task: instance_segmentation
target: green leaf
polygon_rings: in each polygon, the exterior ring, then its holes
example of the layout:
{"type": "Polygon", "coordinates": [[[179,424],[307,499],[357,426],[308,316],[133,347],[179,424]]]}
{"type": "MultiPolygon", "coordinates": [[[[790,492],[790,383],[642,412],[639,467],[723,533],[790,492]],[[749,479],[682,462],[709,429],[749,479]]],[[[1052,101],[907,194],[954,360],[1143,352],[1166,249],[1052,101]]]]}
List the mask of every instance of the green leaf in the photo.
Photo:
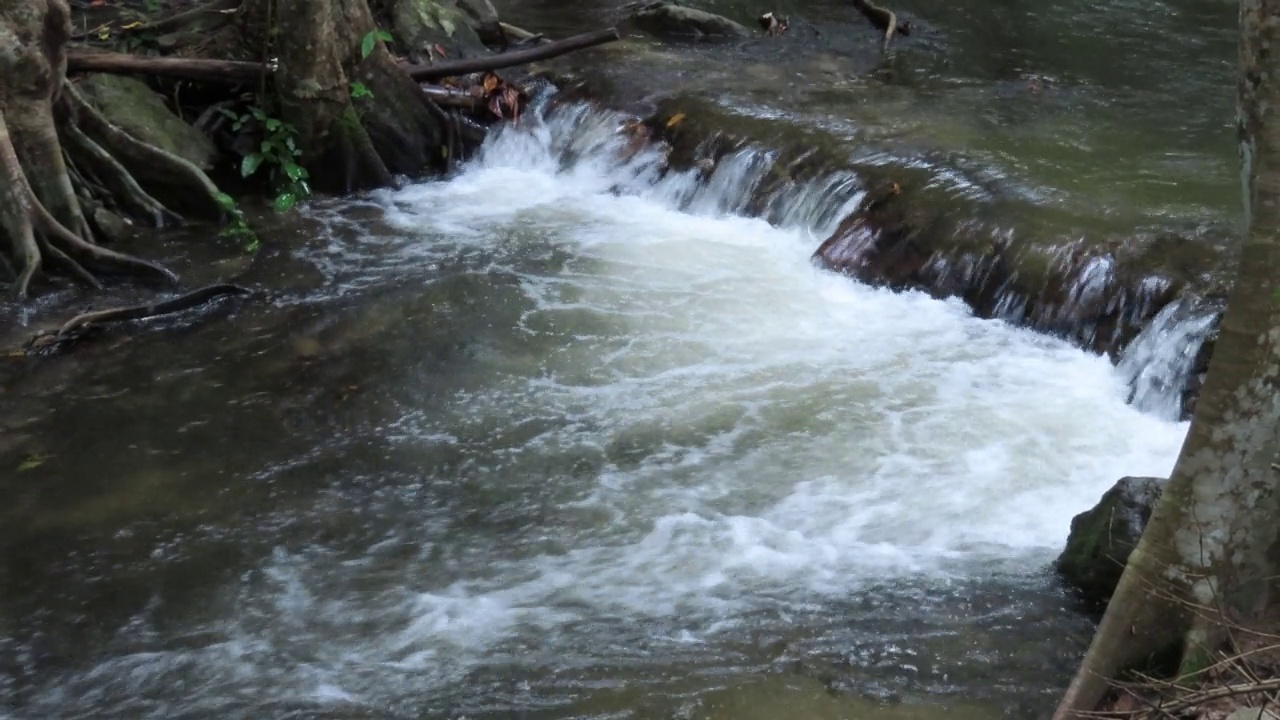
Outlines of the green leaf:
{"type": "Polygon", "coordinates": [[[231,196],[225,193],[220,192],[215,195],[215,199],[223,209],[230,211],[236,211],[236,202],[231,196]]]}
{"type": "Polygon", "coordinates": [[[260,153],[254,153],[247,156],[242,159],[241,170],[242,177],[248,177],[254,174],[259,169],[265,157],[260,153]]]}
{"type": "Polygon", "coordinates": [[[382,30],[376,30],[376,36],[384,42],[391,42],[393,38],[392,34],[388,31],[382,30]]]}
{"type": "Polygon", "coordinates": [[[279,119],[273,118],[269,118],[265,124],[266,129],[270,132],[274,132],[280,128],[284,124],[279,119]]]}
{"type": "Polygon", "coordinates": [[[370,31],[363,37],[361,45],[361,51],[362,59],[368,58],[375,46],[378,38],[377,31],[370,31]]]}
{"type": "Polygon", "coordinates": [[[272,205],[276,211],[281,213],[286,212],[293,208],[297,202],[297,196],[292,192],[285,192],[278,194],[272,205]]]}
{"type": "Polygon", "coordinates": [[[292,162],[285,162],[282,167],[285,173],[291,181],[297,181],[306,175],[302,167],[292,162]]]}
{"type": "Polygon", "coordinates": [[[264,154],[270,154],[275,147],[273,142],[269,140],[263,140],[260,145],[260,152],[264,154]]]}
{"type": "Polygon", "coordinates": [[[351,92],[350,93],[352,98],[356,99],[368,97],[372,97],[373,93],[369,90],[367,86],[360,82],[352,82],[350,88],[351,92]]]}
{"type": "Polygon", "coordinates": [[[31,454],[18,465],[17,472],[26,472],[40,467],[51,457],[46,454],[31,454]]]}

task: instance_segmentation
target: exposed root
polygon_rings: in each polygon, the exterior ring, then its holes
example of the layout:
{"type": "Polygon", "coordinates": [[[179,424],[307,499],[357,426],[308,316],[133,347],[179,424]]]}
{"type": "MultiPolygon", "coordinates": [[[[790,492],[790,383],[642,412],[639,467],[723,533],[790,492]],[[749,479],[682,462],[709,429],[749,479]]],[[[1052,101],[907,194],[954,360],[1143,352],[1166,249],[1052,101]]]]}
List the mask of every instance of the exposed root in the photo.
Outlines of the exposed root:
{"type": "Polygon", "coordinates": [[[7,231],[13,246],[13,257],[17,265],[11,294],[20,299],[26,298],[31,280],[41,267],[41,256],[32,225],[29,201],[33,197],[10,138],[3,114],[0,111],[0,169],[4,182],[3,193],[0,197],[0,231],[7,231]]]}
{"type": "Polygon", "coordinates": [[[95,289],[101,289],[102,285],[94,275],[60,249],[41,238],[37,238],[37,242],[42,254],[54,263],[63,267],[75,278],[85,284],[95,289]]]}
{"type": "MultiPolygon", "coordinates": [[[[65,252],[72,257],[87,260],[99,269],[106,271],[123,271],[166,284],[176,282],[178,277],[170,271],[155,263],[92,244],[69,230],[59,222],[31,194],[30,201],[33,214],[32,219],[34,226],[42,232],[50,242],[60,243],[65,252]]],[[[26,189],[29,194],[30,190],[28,185],[26,189]]]]}
{"type": "Polygon", "coordinates": [[[80,94],[73,84],[64,81],[62,100],[70,111],[71,118],[87,136],[93,139],[123,165],[133,177],[151,181],[155,185],[184,188],[191,192],[189,199],[201,215],[210,219],[222,220],[223,209],[217,198],[221,193],[204,172],[187,160],[162,149],[136,139],[109,121],[80,94]]]}
{"type": "Polygon", "coordinates": [[[182,217],[162,204],[143,189],[126,168],[76,126],[73,122],[65,122],[60,129],[67,151],[76,153],[90,165],[96,168],[95,176],[109,185],[107,196],[119,199],[141,217],[149,219],[159,228],[170,222],[179,223],[183,221],[182,217]]]}

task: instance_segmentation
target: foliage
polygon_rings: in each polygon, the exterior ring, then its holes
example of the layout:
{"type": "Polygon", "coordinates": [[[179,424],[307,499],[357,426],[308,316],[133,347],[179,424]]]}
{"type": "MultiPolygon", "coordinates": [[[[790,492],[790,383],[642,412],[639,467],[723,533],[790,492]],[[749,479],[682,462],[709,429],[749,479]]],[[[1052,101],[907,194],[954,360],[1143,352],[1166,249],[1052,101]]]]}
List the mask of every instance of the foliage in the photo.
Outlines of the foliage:
{"type": "Polygon", "coordinates": [[[264,166],[268,168],[270,184],[276,194],[272,206],[279,212],[286,212],[311,194],[307,170],[297,163],[302,151],[297,146],[297,129],[292,125],[270,116],[259,106],[250,106],[245,113],[239,115],[223,110],[225,114],[233,120],[232,131],[238,132],[252,125],[260,131],[261,139],[257,149],[242,158],[240,169],[241,175],[246,178],[253,176],[264,166]]]}
{"type": "Polygon", "coordinates": [[[351,94],[351,99],[369,98],[373,98],[373,93],[367,86],[360,82],[352,82],[350,86],[351,94]]]}
{"type": "Polygon", "coordinates": [[[242,243],[246,252],[253,252],[258,249],[260,242],[256,232],[249,226],[241,209],[232,197],[224,193],[220,193],[216,198],[226,212],[229,218],[228,222],[221,232],[221,236],[242,243]]]}
{"type": "Polygon", "coordinates": [[[377,41],[389,42],[393,40],[393,36],[389,32],[379,29],[375,29],[365,34],[361,43],[361,53],[362,59],[368,58],[376,46],[377,41]]]}

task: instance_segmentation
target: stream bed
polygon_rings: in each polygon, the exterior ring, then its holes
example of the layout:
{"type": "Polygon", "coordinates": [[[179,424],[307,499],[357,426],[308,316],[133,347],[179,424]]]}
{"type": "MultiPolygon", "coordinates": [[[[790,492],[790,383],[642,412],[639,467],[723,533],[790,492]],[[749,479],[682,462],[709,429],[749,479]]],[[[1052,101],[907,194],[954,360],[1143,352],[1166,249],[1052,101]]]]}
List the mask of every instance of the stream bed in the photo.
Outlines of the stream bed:
{"type": "MultiPolygon", "coordinates": [[[[738,214],[762,155],[745,150],[710,174],[664,173],[652,153],[623,157],[622,115],[582,104],[550,105],[543,98],[516,127],[502,129],[452,178],[341,200],[319,200],[271,229],[241,280],[267,290],[259,300],[114,332],[63,357],[0,367],[0,719],[133,719],[688,718],[1031,718],[1051,708],[1093,630],[1048,570],[1073,518],[1122,475],[1167,475],[1187,429],[1157,402],[1129,405],[1134,372],[1169,366],[1189,349],[1154,331],[1120,367],[1063,341],[972,314],[962,302],[873,288],[818,268],[809,257],[862,192],[798,191],[767,221],[738,214]]],[[[877,145],[886,161],[996,186],[1012,222],[1063,232],[1123,233],[1127,227],[1235,227],[1237,195],[1230,133],[1234,10],[1209,0],[1126,3],[955,2],[944,11],[903,1],[921,31],[898,46],[891,79],[854,71],[875,41],[840,2],[797,2],[793,11],[823,33],[790,56],[775,47],[645,49],[656,65],[602,69],[639,101],[677,85],[739,113],[877,145]],[[1046,79],[1035,94],[1019,89],[1029,73],[1046,79]],[[743,71],[759,56],[774,70],[743,71]]],[[[616,5],[592,2],[568,21],[549,4],[508,2],[502,9],[523,24],[561,33],[599,25],[616,5]]],[[[17,335],[56,309],[56,299],[26,310],[1,306],[17,335]]],[[[746,4],[705,3],[709,9],[752,17],[746,4]]],[[[193,265],[211,249],[165,250],[193,265]]]]}

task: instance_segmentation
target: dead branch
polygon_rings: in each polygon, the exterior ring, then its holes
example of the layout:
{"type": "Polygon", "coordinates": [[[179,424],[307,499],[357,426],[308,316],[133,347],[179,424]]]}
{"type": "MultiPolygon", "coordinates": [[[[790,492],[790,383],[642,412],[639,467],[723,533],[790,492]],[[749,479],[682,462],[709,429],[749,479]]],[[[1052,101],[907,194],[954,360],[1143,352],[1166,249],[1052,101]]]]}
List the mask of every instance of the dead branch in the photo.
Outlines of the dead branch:
{"type": "Polygon", "coordinates": [[[165,57],[147,57],[111,52],[72,50],[68,52],[68,74],[94,72],[129,75],[145,75],[195,81],[229,84],[244,84],[257,83],[266,68],[262,63],[238,61],[165,57]]]}
{"type": "Polygon", "coordinates": [[[887,52],[894,35],[910,36],[911,29],[909,21],[899,23],[895,13],[868,0],[852,0],[854,5],[872,25],[884,33],[882,52],[887,52]]]}
{"type": "Polygon", "coordinates": [[[608,28],[547,43],[530,48],[487,56],[440,63],[428,66],[402,65],[411,77],[417,81],[434,80],[454,76],[499,69],[547,59],[618,40],[620,36],[616,28],[608,28]]]}
{"type": "MultiPolygon", "coordinates": [[[[75,50],[68,53],[68,73],[95,72],[132,75],[142,75],[227,84],[257,83],[267,69],[263,63],[237,61],[162,57],[144,57],[118,53],[75,50]]],[[[608,28],[520,50],[474,58],[443,62],[427,66],[400,63],[400,67],[419,82],[509,67],[551,58],[618,40],[620,36],[615,28],[608,28]]]]}

